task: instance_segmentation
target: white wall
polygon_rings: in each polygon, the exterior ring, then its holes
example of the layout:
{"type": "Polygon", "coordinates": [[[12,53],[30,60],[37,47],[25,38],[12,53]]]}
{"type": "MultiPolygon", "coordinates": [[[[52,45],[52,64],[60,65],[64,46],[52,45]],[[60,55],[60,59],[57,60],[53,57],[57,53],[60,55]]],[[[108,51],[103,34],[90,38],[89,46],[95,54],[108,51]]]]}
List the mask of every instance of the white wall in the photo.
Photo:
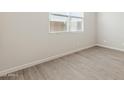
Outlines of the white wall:
{"type": "Polygon", "coordinates": [[[122,50],[124,50],[124,13],[114,12],[116,13],[112,12],[105,13],[103,12],[99,12],[101,13],[97,13],[97,24],[98,30],[97,28],[97,33],[98,39],[97,37],[98,42],[97,43],[101,45],[117,49],[122,50]]]}
{"type": "Polygon", "coordinates": [[[48,19],[48,13],[0,13],[0,71],[1,71],[18,66],[22,65],[27,64],[34,61],[39,60],[64,53],[67,52],[81,48],[94,45],[96,42],[95,38],[96,24],[96,17],[95,13],[85,13],[85,31],[82,33],[64,33],[52,34],[48,33],[48,24],[49,26],[48,19]]]}

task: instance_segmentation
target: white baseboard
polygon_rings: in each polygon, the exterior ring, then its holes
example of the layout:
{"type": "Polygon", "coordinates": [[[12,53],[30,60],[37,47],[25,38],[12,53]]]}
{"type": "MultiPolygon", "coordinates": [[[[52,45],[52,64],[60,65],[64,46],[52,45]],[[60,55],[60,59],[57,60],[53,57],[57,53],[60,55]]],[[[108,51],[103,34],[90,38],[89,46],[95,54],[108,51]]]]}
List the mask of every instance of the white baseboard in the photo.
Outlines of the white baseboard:
{"type": "Polygon", "coordinates": [[[124,49],[117,48],[104,45],[100,44],[96,44],[96,46],[98,46],[111,49],[119,51],[124,52],[124,49]]]}
{"type": "Polygon", "coordinates": [[[74,53],[82,50],[90,48],[96,46],[95,44],[93,45],[82,48],[71,51],[65,53],[59,54],[55,56],[53,56],[43,59],[31,62],[30,63],[19,66],[18,66],[8,69],[1,71],[0,72],[0,76],[3,76],[8,74],[9,73],[10,73],[20,70],[33,66],[46,62],[52,60],[56,59],[60,57],[74,53]]]}

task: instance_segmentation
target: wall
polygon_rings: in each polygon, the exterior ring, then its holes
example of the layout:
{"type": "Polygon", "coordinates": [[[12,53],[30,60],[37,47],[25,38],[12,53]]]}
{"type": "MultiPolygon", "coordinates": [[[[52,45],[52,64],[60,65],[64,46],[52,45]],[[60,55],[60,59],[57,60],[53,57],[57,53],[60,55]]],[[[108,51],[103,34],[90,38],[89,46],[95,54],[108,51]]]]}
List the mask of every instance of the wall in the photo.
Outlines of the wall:
{"type": "Polygon", "coordinates": [[[107,12],[109,13],[99,12],[101,13],[97,13],[97,28],[98,26],[97,33],[98,38],[97,36],[97,38],[98,42],[96,42],[100,45],[116,49],[121,50],[123,50],[124,52],[124,13],[114,12],[107,12]]]}
{"type": "Polygon", "coordinates": [[[48,29],[49,24],[48,19],[48,13],[43,12],[41,13],[0,13],[0,71],[2,71],[19,66],[26,64],[30,64],[29,63],[34,61],[39,60],[60,54],[78,49],[83,48],[94,45],[96,42],[95,38],[96,24],[96,17],[95,13],[85,13],[85,27],[84,32],[72,33],[61,33],[53,34],[48,33],[49,31],[49,27],[48,29]]]}

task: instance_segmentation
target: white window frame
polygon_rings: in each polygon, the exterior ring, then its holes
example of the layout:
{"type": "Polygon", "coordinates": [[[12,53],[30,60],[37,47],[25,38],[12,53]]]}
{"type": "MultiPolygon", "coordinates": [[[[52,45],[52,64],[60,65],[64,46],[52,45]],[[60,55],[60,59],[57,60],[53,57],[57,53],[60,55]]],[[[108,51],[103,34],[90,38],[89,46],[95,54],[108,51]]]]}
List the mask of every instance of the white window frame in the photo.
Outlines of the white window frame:
{"type": "MultiPolygon", "coordinates": [[[[70,31],[70,20],[69,22],[70,18],[72,17],[72,18],[76,17],[77,16],[72,16],[74,17],[70,16],[68,16],[67,22],[67,31],[51,31],[50,26],[50,18],[49,21],[49,33],[73,33],[84,32],[84,11],[82,14],[81,20],[82,18],[82,30],[80,31],[70,31]]],[[[52,13],[49,12],[49,17],[52,13]]],[[[66,16],[67,17],[66,15],[61,15],[60,13],[60,16],[66,16]]],[[[72,12],[67,12],[70,13],[72,12]]],[[[55,15],[57,15],[56,13],[55,15]]],[[[53,12],[53,14],[54,14],[54,13],[53,12]]],[[[59,17],[59,14],[58,15],[59,17]]]]}

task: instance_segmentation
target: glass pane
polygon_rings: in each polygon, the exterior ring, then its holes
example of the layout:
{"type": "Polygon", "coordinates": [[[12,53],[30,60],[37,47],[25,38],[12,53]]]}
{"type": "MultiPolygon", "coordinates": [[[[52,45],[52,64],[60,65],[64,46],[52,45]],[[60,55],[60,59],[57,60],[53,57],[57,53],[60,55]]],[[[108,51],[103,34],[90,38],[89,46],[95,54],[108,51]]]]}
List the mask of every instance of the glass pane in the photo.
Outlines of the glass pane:
{"type": "Polygon", "coordinates": [[[82,25],[83,27],[82,20],[83,19],[78,18],[70,18],[70,31],[73,32],[82,31],[82,25]]]}
{"type": "Polygon", "coordinates": [[[67,22],[68,18],[67,20],[68,17],[58,16],[54,15],[50,15],[49,17],[50,23],[50,31],[53,32],[67,31],[67,22]]]}
{"type": "Polygon", "coordinates": [[[56,14],[63,15],[67,15],[68,17],[69,13],[70,12],[51,12],[51,14],[56,14]]]}
{"type": "Polygon", "coordinates": [[[71,11],[70,16],[80,17],[83,17],[83,13],[81,12],[72,12],[71,11]]]}

